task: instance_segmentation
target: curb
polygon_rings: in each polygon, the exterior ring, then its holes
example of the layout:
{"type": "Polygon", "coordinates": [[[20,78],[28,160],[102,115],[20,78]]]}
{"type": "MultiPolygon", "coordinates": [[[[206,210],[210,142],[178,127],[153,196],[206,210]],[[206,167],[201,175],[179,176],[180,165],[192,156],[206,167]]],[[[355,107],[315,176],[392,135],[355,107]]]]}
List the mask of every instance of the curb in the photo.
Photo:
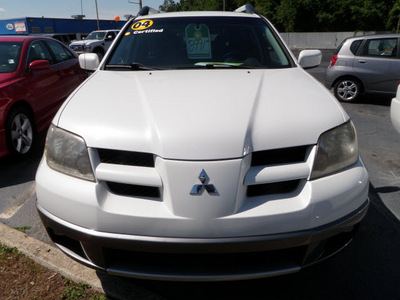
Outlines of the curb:
{"type": "Polygon", "coordinates": [[[102,285],[96,273],[96,271],[76,262],[64,254],[62,251],[55,247],[31,237],[24,233],[14,229],[0,222],[0,241],[9,247],[15,247],[22,253],[39,264],[76,282],[81,282],[89,285],[97,292],[105,293],[102,287],[102,285]]]}

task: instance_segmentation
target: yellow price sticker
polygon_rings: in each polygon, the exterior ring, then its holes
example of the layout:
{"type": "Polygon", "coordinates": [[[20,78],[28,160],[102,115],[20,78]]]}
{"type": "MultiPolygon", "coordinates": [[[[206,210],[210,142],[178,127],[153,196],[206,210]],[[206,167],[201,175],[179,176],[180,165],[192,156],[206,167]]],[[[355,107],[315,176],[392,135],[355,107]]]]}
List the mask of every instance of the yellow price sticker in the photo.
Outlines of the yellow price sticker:
{"type": "Polygon", "coordinates": [[[134,23],[131,28],[133,29],[131,30],[142,30],[150,28],[153,24],[153,21],[149,19],[144,19],[146,20],[141,20],[134,23]]]}

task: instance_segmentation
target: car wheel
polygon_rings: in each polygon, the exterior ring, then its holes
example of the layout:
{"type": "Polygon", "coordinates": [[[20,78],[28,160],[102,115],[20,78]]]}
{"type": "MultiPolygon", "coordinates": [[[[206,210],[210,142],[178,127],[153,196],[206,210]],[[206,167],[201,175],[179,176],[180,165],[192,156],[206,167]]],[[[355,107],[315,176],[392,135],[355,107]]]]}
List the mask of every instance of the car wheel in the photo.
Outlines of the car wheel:
{"type": "Polygon", "coordinates": [[[29,155],[32,151],[35,140],[35,135],[34,124],[32,116],[30,112],[26,108],[18,107],[20,108],[13,109],[7,117],[5,129],[6,129],[6,140],[8,149],[11,155],[15,157],[23,157],[29,155]]]}
{"type": "Polygon", "coordinates": [[[357,80],[349,79],[344,79],[337,82],[334,87],[334,92],[335,96],[339,101],[346,102],[352,102],[356,101],[359,97],[361,93],[361,85],[357,80]]]}

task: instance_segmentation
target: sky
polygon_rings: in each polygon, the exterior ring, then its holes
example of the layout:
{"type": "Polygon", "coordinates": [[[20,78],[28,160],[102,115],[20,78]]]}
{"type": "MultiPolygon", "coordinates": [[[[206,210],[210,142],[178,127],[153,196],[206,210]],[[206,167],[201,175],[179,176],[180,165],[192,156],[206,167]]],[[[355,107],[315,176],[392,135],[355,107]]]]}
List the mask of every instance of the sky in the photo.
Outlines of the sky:
{"type": "MultiPolygon", "coordinates": [[[[95,4],[96,0],[11,0],[0,0],[0,19],[7,19],[25,17],[67,18],[71,18],[72,15],[79,15],[81,14],[86,15],[86,19],[96,19],[96,11],[95,4]]],[[[97,0],[97,4],[99,13],[99,19],[114,19],[115,16],[119,16],[121,20],[125,20],[124,15],[130,14],[135,15],[139,9],[138,0],[97,0]]],[[[158,10],[159,6],[164,3],[164,0],[142,0],[142,6],[149,6],[158,10]]]]}

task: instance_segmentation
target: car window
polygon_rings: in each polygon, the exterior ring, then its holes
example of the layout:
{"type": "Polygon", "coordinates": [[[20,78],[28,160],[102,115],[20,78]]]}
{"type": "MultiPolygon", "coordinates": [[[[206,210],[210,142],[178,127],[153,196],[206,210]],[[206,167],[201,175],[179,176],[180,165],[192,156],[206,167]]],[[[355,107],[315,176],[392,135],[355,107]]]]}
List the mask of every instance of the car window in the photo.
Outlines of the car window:
{"type": "Polygon", "coordinates": [[[48,40],[50,41],[46,41],[46,42],[50,48],[55,58],[57,63],[65,61],[70,59],[74,57],[67,49],[58,43],[54,41],[48,40]]]}
{"type": "Polygon", "coordinates": [[[364,46],[363,53],[364,56],[379,57],[395,57],[397,53],[398,42],[398,38],[386,38],[384,39],[371,39],[367,40],[364,46]]]}
{"type": "Polygon", "coordinates": [[[22,47],[22,43],[20,42],[0,42],[0,73],[8,73],[15,72],[17,69],[19,64],[21,51],[22,47]]]}
{"type": "Polygon", "coordinates": [[[28,65],[32,62],[38,60],[45,60],[49,61],[50,64],[54,64],[54,60],[46,46],[43,42],[44,41],[36,41],[31,44],[31,45],[29,49],[28,60],[28,65]]]}
{"type": "Polygon", "coordinates": [[[355,56],[363,40],[357,40],[353,42],[352,43],[350,47],[350,50],[355,56]]]}
{"type": "Polygon", "coordinates": [[[106,64],[117,66],[142,65],[155,68],[180,69],[182,68],[221,67],[283,68],[291,67],[290,61],[280,44],[268,26],[263,20],[254,18],[224,17],[209,17],[183,18],[163,18],[134,21],[125,31],[106,64]]]}
{"type": "Polygon", "coordinates": [[[100,40],[104,39],[106,32],[93,32],[91,33],[84,39],[89,40],[100,40]]]}
{"type": "Polygon", "coordinates": [[[109,39],[113,40],[115,37],[115,33],[113,32],[108,32],[107,35],[107,39],[109,39]]]}

